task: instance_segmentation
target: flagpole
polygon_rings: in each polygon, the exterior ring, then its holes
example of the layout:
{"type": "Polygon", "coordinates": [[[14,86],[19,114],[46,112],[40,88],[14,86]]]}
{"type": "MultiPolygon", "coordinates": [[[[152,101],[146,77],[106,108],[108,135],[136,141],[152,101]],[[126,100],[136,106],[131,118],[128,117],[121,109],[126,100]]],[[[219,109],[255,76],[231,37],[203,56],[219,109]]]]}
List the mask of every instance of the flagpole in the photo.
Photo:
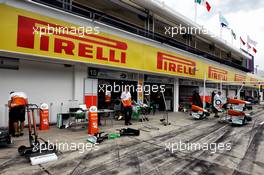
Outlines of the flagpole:
{"type": "Polygon", "coordinates": [[[240,47],[240,51],[241,49],[241,35],[239,39],[240,47]]]}
{"type": "Polygon", "coordinates": [[[206,89],[206,71],[204,71],[204,76],[203,89],[203,109],[207,108],[206,107],[205,97],[206,89]]]}
{"type": "Polygon", "coordinates": [[[246,45],[247,49],[247,53],[249,53],[249,49],[248,38],[248,34],[247,37],[247,44],[246,45]]]}
{"type": "Polygon", "coordinates": [[[240,36],[239,40],[240,46],[240,47],[239,51],[240,49],[240,53],[242,53],[241,40],[241,36],[240,36]]]}
{"type": "Polygon", "coordinates": [[[233,38],[234,40],[233,35],[233,31],[231,30],[230,34],[231,38],[231,43],[233,47],[233,38]]]}
{"type": "Polygon", "coordinates": [[[196,24],[197,22],[197,4],[195,0],[195,11],[194,20],[196,24]]]}
{"type": "Polygon", "coordinates": [[[222,27],[220,23],[220,37],[222,40],[222,27]]]}
{"type": "MultiPolygon", "coordinates": [[[[222,39],[222,28],[221,21],[219,21],[220,26],[219,24],[220,30],[220,39],[222,39]]],[[[219,10],[219,18],[220,20],[221,13],[219,10]]]]}

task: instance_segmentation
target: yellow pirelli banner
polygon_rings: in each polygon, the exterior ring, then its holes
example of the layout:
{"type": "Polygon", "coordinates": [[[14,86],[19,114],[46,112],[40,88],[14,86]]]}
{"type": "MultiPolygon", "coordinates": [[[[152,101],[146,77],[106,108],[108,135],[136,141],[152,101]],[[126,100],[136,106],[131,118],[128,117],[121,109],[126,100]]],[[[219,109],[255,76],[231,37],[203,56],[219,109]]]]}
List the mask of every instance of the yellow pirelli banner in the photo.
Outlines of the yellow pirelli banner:
{"type": "Polygon", "coordinates": [[[36,58],[46,57],[52,59],[66,60],[80,62],[130,69],[148,72],[152,72],[182,77],[186,77],[198,79],[203,79],[206,74],[206,79],[214,81],[250,81],[253,77],[235,69],[230,69],[226,66],[219,66],[219,64],[212,64],[204,60],[191,58],[178,54],[175,52],[171,52],[136,41],[105,33],[99,32],[94,29],[91,33],[82,33],[77,29],[81,27],[70,23],[9,6],[4,5],[0,5],[1,17],[0,15],[1,25],[1,30],[0,35],[1,39],[0,46],[0,50],[5,51],[27,54],[41,56],[36,58]]]}

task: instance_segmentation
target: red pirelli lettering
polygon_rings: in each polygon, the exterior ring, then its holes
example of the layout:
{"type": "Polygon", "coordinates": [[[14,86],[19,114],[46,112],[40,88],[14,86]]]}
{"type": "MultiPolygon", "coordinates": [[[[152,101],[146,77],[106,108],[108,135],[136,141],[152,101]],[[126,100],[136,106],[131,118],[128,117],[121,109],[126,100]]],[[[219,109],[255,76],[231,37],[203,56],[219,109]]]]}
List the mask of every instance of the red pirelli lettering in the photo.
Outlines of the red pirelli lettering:
{"type": "Polygon", "coordinates": [[[126,52],[128,48],[127,44],[125,42],[94,34],[86,34],[82,37],[77,35],[71,35],[67,33],[52,33],[50,27],[57,28],[64,28],[64,27],[44,21],[18,15],[18,19],[17,44],[17,46],[30,49],[38,49],[42,51],[50,51],[51,45],[51,38],[48,33],[50,32],[54,37],[54,53],[60,54],[64,54],[72,56],[74,55],[86,58],[96,59],[101,60],[107,62],[112,62],[126,64],[126,52]],[[39,48],[35,48],[36,32],[42,33],[39,39],[40,43],[39,48]],[[38,26],[43,26],[47,28],[45,28],[38,26]],[[93,52],[97,52],[94,55],[93,52]]]}
{"type": "Polygon", "coordinates": [[[157,69],[173,72],[186,74],[191,75],[195,75],[195,71],[196,63],[193,61],[178,57],[177,57],[173,55],[168,54],[160,52],[158,52],[157,55],[157,69]]]}
{"type": "Polygon", "coordinates": [[[91,45],[80,43],[79,46],[79,54],[78,55],[82,57],[91,58],[93,58],[92,52],[93,53],[92,47],[93,49],[92,45],[91,45]]]}
{"type": "Polygon", "coordinates": [[[62,39],[55,38],[54,43],[55,41],[54,48],[54,52],[58,53],[62,53],[63,49],[65,53],[65,54],[72,55],[74,55],[74,48],[75,46],[73,42],[71,41],[66,40],[62,39]]]}
{"type": "Polygon", "coordinates": [[[235,74],[235,76],[234,80],[237,81],[241,82],[246,80],[246,76],[241,75],[237,74],[235,74]]]}
{"type": "Polygon", "coordinates": [[[227,77],[228,73],[226,70],[224,70],[210,66],[209,65],[208,72],[208,77],[212,79],[218,80],[227,81],[227,77]]]}

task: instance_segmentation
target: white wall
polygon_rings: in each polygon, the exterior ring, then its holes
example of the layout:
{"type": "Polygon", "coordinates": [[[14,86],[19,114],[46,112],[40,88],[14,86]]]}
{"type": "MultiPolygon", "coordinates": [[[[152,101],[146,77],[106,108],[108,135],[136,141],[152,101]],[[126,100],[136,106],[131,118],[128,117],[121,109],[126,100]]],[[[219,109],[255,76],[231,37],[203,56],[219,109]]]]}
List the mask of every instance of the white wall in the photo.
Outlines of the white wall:
{"type": "MultiPolygon", "coordinates": [[[[211,96],[212,92],[218,90],[214,88],[206,88],[205,91],[205,96],[211,96]]],[[[204,88],[203,87],[199,87],[199,95],[202,96],[203,96],[204,90],[204,88]]]]}
{"type": "MultiPolygon", "coordinates": [[[[8,122],[8,111],[6,105],[8,101],[10,91],[21,91],[25,92],[28,96],[30,103],[34,103],[39,104],[43,102],[47,103],[50,105],[52,113],[51,116],[51,122],[56,122],[56,115],[60,110],[61,103],[65,104],[63,111],[69,103],[69,100],[72,99],[73,94],[73,67],[64,67],[64,65],[56,64],[35,62],[23,60],[20,60],[19,70],[14,70],[0,69],[0,126],[7,126],[8,122]]],[[[83,82],[80,86],[80,81],[77,77],[75,86],[79,86],[83,87],[83,82]]]]}
{"type": "Polygon", "coordinates": [[[88,69],[86,65],[84,64],[78,64],[74,66],[74,82],[73,86],[74,90],[74,94],[73,95],[75,100],[77,100],[79,104],[83,104],[84,102],[84,81],[87,77],[87,71],[88,69]]]}
{"type": "Polygon", "coordinates": [[[234,98],[236,95],[236,90],[230,90],[229,88],[228,93],[228,97],[230,98],[234,98]]]}

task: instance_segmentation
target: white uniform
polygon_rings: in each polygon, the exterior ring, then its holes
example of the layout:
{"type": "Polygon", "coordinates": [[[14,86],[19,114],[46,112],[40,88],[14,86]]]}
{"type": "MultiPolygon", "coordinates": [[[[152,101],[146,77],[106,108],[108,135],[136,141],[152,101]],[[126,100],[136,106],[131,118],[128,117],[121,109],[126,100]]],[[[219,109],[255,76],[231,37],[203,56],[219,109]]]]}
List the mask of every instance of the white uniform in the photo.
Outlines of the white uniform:
{"type": "Polygon", "coordinates": [[[23,97],[21,98],[27,99],[27,95],[23,92],[15,92],[11,94],[10,95],[10,99],[12,99],[12,97],[16,96],[19,97],[23,97]]]}
{"type": "Polygon", "coordinates": [[[221,105],[223,104],[222,97],[218,94],[217,93],[214,97],[214,99],[213,103],[214,107],[218,110],[221,110],[221,105]]]}
{"type": "Polygon", "coordinates": [[[122,92],[121,96],[121,100],[126,100],[131,99],[131,95],[130,92],[124,92],[126,91],[122,92]]]}

